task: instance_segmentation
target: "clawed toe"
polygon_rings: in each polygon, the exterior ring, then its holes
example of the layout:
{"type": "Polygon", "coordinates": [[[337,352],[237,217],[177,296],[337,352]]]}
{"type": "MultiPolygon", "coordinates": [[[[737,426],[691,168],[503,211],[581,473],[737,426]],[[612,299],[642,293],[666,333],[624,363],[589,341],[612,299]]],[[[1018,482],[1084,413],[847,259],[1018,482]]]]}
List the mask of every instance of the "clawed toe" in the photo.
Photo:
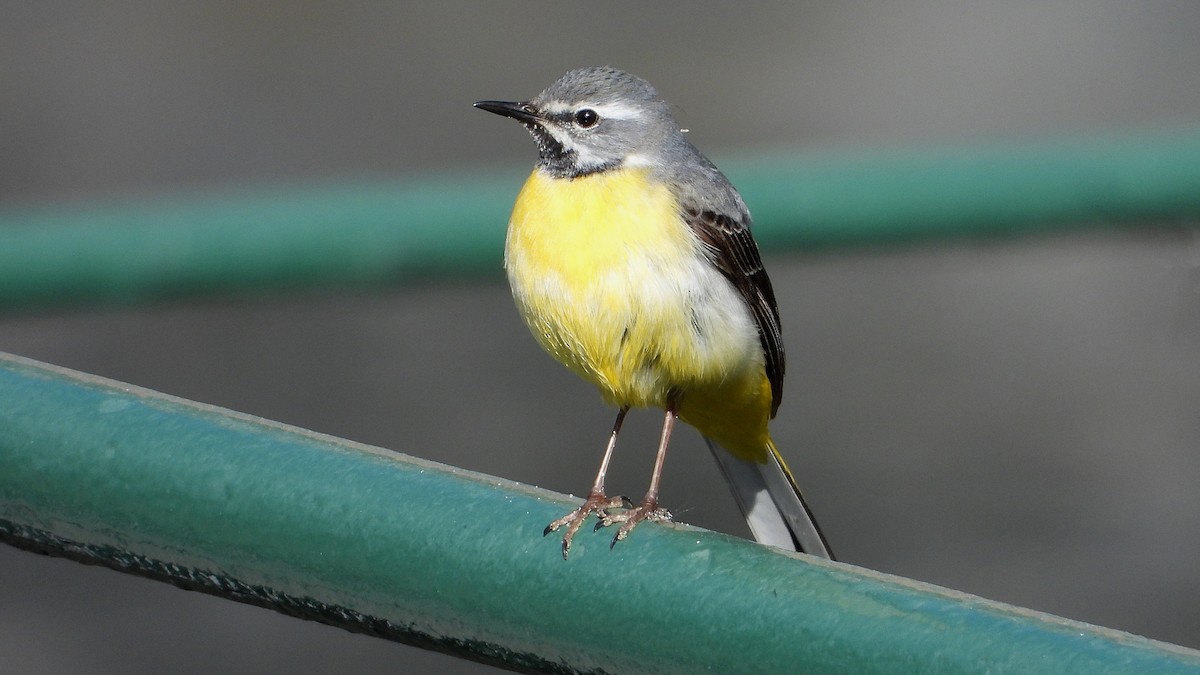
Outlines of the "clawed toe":
{"type": "Polygon", "coordinates": [[[562,553],[564,560],[568,557],[573,537],[590,514],[596,513],[603,519],[610,509],[627,508],[631,503],[628,498],[620,496],[610,498],[601,493],[591,493],[582,505],[564,516],[547,525],[543,532],[543,537],[566,526],[562,542],[562,553]]]}
{"type": "Polygon", "coordinates": [[[656,522],[670,522],[672,517],[668,510],[657,507],[657,503],[649,502],[644,502],[635,508],[626,508],[621,511],[604,510],[598,513],[598,521],[592,531],[598,531],[605,527],[621,524],[609,545],[611,550],[617,542],[625,539],[638,523],[645,521],[656,522]]]}
{"type": "Polygon", "coordinates": [[[573,538],[589,515],[595,513],[599,519],[593,528],[594,532],[613,525],[620,525],[610,544],[610,549],[619,541],[625,539],[638,523],[645,521],[671,522],[671,514],[666,510],[658,507],[656,501],[644,501],[635,507],[629,499],[623,496],[609,497],[602,494],[592,493],[581,506],[546,526],[543,532],[543,537],[566,526],[562,542],[562,552],[564,559],[568,557],[573,538]]]}

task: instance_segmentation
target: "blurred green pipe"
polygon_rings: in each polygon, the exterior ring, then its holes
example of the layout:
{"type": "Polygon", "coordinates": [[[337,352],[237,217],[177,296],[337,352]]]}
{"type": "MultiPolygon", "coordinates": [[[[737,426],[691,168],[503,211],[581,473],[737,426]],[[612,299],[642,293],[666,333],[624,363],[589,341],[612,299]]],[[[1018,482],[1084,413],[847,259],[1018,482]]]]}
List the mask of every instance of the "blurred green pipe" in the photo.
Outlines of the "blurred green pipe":
{"type": "MultiPolygon", "coordinates": [[[[499,275],[504,226],[523,173],[499,171],[390,183],[371,182],[122,203],[0,210],[0,309],[88,302],[128,302],[186,294],[323,286],[384,284],[417,277],[499,275]]],[[[1101,224],[1156,225],[1194,221],[1200,214],[1200,127],[1113,137],[1056,139],[934,150],[758,156],[720,162],[756,214],[756,235],[766,250],[807,249],[875,245],[898,241],[1042,231],[1101,224]]]]}
{"type": "Polygon", "coordinates": [[[1200,652],[1026,610],[844,564],[790,554],[684,525],[646,524],[610,552],[610,533],[583,531],[565,562],[556,537],[542,537],[541,528],[575,502],[554,493],[314,433],[13,356],[0,355],[0,542],[107,567],[314,620],[526,672],[685,673],[1087,673],[1200,673],[1200,652]]]}

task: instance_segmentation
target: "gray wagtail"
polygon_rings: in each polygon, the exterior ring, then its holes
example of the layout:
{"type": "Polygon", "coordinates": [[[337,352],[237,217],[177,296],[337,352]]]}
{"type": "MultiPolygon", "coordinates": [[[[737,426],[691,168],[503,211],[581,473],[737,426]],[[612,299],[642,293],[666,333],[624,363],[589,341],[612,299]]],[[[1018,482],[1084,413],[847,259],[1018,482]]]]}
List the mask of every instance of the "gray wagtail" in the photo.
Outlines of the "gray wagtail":
{"type": "Polygon", "coordinates": [[[595,481],[583,505],[547,526],[546,533],[566,527],[561,550],[566,558],[574,535],[591,513],[597,514],[600,527],[620,524],[611,543],[624,539],[639,521],[670,519],[659,505],[659,486],[670,436],[677,417],[697,428],[709,443],[758,542],[829,558],[833,555],[767,429],[780,404],[785,363],[777,303],[750,229],[751,219],[744,201],[722,173],[684,137],[667,104],[646,80],[609,67],[588,67],[569,72],[532,99],[523,102],[479,101],[475,107],[520,121],[537,143],[539,162],[517,197],[506,236],[505,267],[519,312],[542,347],[559,362],[598,388],[603,399],[619,409],[595,481]],[[605,495],[605,476],[625,414],[634,406],[666,411],[650,486],[639,505],[605,495]]]}

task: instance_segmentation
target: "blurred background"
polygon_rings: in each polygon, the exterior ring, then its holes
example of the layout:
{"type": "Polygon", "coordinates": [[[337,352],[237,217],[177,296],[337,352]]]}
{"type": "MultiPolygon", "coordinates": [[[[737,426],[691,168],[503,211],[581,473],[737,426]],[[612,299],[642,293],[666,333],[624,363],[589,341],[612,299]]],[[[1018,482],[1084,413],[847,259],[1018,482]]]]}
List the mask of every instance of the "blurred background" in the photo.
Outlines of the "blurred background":
{"type": "MultiPolygon", "coordinates": [[[[379,178],[398,181],[429,174],[532,166],[535,149],[521,128],[471,108],[473,100],[530,97],[571,67],[611,63],[656,83],[696,142],[715,161],[760,150],[811,152],[912,148],[1188,126],[1200,122],[1200,3],[1067,0],[991,2],[921,2],[643,3],[456,2],[452,3],[0,2],[0,206],[37,206],[379,178]]],[[[1200,242],[1194,222],[1170,227],[767,257],[784,321],[789,368],[783,407],[773,429],[841,559],[850,563],[1193,647],[1200,644],[1200,242]]],[[[589,486],[612,416],[593,391],[539,351],[512,307],[497,251],[495,273],[487,280],[350,292],[314,291],[190,299],[125,308],[83,308],[0,314],[1,350],[563,492],[581,493],[589,486]]],[[[104,570],[0,547],[0,661],[8,672],[487,672],[487,668],[104,570]]],[[[698,435],[680,434],[667,464],[663,500],[682,521],[743,536],[748,534],[698,435]]],[[[615,492],[640,495],[648,478],[659,415],[632,415],[609,482],[615,492]]]]}

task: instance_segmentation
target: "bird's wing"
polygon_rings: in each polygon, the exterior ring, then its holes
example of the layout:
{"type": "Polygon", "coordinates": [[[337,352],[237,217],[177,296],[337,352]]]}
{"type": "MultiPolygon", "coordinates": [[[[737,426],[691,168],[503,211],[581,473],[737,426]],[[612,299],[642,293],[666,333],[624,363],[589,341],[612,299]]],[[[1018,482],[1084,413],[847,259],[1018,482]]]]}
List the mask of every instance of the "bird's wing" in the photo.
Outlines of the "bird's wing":
{"type": "Polygon", "coordinates": [[[756,323],[765,357],[766,370],[772,392],[772,418],[777,410],[781,401],[785,361],[778,309],[772,286],[761,260],[758,248],[745,219],[698,208],[684,208],[683,217],[706,248],[710,261],[735,287],[749,308],[756,323]]]}

